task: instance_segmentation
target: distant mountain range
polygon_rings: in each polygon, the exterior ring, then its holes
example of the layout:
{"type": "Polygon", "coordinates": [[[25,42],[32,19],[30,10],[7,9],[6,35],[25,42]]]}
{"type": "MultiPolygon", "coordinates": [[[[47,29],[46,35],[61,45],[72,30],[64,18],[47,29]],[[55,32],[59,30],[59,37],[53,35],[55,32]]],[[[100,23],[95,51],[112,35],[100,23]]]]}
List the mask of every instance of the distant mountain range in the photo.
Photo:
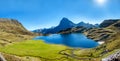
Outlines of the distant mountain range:
{"type": "Polygon", "coordinates": [[[81,22],[77,24],[74,23],[67,18],[64,17],[60,22],[58,26],[46,29],[38,29],[33,31],[33,32],[38,33],[48,34],[52,34],[60,32],[61,30],[65,30],[69,28],[78,27],[82,27],[80,26],[87,28],[94,28],[99,26],[100,25],[96,24],[95,25],[87,23],[81,22]]]}

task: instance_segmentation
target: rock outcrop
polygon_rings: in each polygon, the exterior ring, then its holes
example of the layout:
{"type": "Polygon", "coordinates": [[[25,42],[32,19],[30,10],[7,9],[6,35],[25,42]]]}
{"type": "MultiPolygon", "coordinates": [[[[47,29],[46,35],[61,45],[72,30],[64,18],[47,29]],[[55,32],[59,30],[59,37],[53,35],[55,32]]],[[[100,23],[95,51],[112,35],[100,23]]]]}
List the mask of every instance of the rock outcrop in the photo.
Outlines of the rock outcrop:
{"type": "Polygon", "coordinates": [[[120,20],[120,19],[107,19],[109,20],[104,20],[100,25],[100,27],[104,28],[109,26],[115,23],[120,20]]]}
{"type": "Polygon", "coordinates": [[[120,61],[120,51],[119,51],[115,53],[110,55],[110,56],[107,57],[102,59],[102,61],[120,61]]]}
{"type": "Polygon", "coordinates": [[[1,54],[0,52],[0,61],[6,61],[6,60],[1,54]]]}

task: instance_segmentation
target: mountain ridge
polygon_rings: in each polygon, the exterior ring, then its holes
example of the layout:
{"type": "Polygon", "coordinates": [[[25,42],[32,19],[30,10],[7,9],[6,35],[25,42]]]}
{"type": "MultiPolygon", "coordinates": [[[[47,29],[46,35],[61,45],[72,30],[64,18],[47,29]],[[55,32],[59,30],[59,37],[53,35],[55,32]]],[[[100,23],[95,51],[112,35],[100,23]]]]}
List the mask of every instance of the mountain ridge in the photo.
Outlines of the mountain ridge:
{"type": "Polygon", "coordinates": [[[9,44],[10,43],[24,40],[31,39],[35,34],[27,30],[19,21],[14,19],[0,18],[0,38],[1,36],[0,41],[0,46],[3,45],[9,44]]]}
{"type": "Polygon", "coordinates": [[[75,28],[80,27],[93,28],[98,26],[92,24],[81,22],[80,22],[77,24],[73,23],[72,21],[67,18],[63,17],[65,18],[62,18],[62,19],[59,24],[60,25],[58,25],[55,27],[54,28],[42,29],[33,30],[33,32],[38,33],[48,34],[52,34],[57,33],[63,30],[67,30],[66,29],[77,27],[75,28]]]}

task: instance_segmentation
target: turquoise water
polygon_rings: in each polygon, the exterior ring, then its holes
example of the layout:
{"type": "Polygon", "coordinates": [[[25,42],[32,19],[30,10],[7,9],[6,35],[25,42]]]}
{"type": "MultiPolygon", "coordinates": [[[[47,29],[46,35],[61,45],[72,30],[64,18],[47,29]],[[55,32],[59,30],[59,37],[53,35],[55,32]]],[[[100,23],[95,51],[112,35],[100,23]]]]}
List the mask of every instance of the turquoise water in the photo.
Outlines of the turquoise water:
{"type": "Polygon", "coordinates": [[[93,48],[99,45],[98,43],[93,40],[89,39],[84,35],[80,33],[72,33],[70,34],[54,34],[47,36],[38,36],[33,39],[36,40],[41,40],[41,39],[45,41],[43,42],[54,44],[62,44],[70,47],[79,48],[93,48]]]}

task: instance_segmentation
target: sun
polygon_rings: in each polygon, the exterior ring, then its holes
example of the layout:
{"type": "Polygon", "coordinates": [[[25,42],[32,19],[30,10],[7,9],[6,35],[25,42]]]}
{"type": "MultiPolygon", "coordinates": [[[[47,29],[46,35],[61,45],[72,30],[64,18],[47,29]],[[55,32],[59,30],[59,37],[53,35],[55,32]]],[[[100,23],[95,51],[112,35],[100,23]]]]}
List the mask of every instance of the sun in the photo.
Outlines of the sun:
{"type": "Polygon", "coordinates": [[[100,6],[104,6],[107,2],[107,0],[94,0],[95,3],[100,6]]]}

